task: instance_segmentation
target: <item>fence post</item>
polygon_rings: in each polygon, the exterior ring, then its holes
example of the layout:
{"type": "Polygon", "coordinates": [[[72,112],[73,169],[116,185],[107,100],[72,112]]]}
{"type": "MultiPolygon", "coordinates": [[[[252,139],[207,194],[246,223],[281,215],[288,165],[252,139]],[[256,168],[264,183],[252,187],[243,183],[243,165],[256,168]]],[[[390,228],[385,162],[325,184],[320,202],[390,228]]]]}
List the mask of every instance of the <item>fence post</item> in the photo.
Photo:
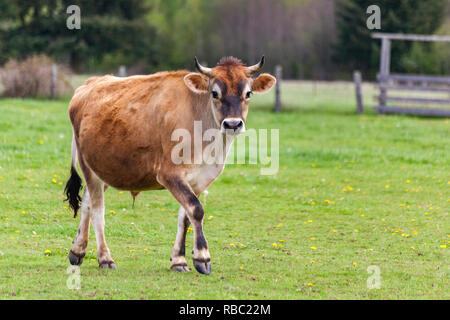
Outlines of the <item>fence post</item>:
{"type": "Polygon", "coordinates": [[[357,107],[357,113],[359,114],[363,113],[363,106],[361,90],[361,80],[362,82],[361,73],[358,71],[354,71],[353,78],[354,78],[355,88],[356,97],[357,107]]]}
{"type": "Polygon", "coordinates": [[[281,104],[281,91],[280,91],[282,75],[282,67],[281,65],[277,65],[275,68],[276,85],[275,90],[275,107],[274,111],[276,112],[280,112],[282,107],[281,104]]]}
{"type": "Polygon", "coordinates": [[[57,86],[58,72],[58,68],[57,64],[53,64],[52,66],[51,73],[51,78],[50,91],[51,99],[56,99],[57,93],[57,86]]]}
{"type": "Polygon", "coordinates": [[[391,43],[390,39],[383,37],[381,47],[380,68],[380,72],[378,78],[380,88],[379,103],[380,107],[379,112],[381,115],[383,107],[386,107],[387,97],[387,89],[383,86],[387,84],[387,77],[390,72],[390,59],[391,43]]]}
{"type": "Polygon", "coordinates": [[[119,69],[118,73],[119,77],[127,77],[127,73],[126,66],[122,65],[119,68],[119,69]]]}

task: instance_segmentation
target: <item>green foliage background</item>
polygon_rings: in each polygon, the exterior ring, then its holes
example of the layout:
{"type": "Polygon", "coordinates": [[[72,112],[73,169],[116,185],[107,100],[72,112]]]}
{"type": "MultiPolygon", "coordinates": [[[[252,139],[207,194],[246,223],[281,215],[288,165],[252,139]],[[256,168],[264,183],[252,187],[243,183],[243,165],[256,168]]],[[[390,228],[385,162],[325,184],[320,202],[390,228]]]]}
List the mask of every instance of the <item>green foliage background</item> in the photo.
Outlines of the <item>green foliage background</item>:
{"type": "MultiPolygon", "coordinates": [[[[0,2],[0,65],[12,58],[21,59],[33,54],[45,53],[60,62],[68,64],[77,72],[116,72],[118,65],[127,65],[132,73],[145,73],[168,69],[191,68],[194,54],[205,64],[214,65],[222,55],[236,55],[248,63],[255,63],[263,53],[267,56],[268,70],[272,70],[275,64],[282,64],[286,78],[304,78],[329,80],[348,77],[354,69],[360,69],[373,77],[377,70],[380,44],[378,40],[371,39],[366,24],[367,17],[366,8],[374,3],[381,8],[381,32],[397,32],[423,34],[448,34],[450,30],[449,2],[445,0],[377,0],[285,0],[281,1],[265,0],[98,0],[14,0],[0,2]],[[65,26],[69,14],[65,11],[69,5],[78,5],[81,10],[81,30],[70,30],[65,26]]],[[[404,72],[449,74],[448,44],[429,44],[395,41],[393,45],[392,66],[393,70],[404,72]]]]}

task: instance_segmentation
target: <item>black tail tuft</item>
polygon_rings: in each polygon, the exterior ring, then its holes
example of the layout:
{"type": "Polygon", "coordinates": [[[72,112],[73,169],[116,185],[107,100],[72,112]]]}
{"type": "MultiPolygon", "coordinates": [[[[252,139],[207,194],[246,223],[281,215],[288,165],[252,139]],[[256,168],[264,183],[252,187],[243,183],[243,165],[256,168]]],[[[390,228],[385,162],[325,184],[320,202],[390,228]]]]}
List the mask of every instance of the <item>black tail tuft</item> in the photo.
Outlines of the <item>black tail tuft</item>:
{"type": "Polygon", "coordinates": [[[64,192],[65,193],[67,197],[64,201],[69,201],[69,206],[73,209],[74,213],[74,219],[77,215],[77,213],[80,208],[82,199],[79,194],[80,191],[82,187],[82,181],[79,175],[74,167],[72,165],[71,170],[71,175],[69,179],[66,184],[64,192]]]}

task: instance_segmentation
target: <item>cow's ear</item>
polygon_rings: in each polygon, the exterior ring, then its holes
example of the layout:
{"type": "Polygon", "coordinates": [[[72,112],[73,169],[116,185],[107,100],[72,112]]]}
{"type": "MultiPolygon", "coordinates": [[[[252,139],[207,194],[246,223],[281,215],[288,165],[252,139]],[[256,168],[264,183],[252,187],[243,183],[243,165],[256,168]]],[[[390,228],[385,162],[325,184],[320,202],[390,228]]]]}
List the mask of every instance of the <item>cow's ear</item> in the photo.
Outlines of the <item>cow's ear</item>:
{"type": "Polygon", "coordinates": [[[270,89],[276,82],[276,78],[269,74],[265,73],[264,73],[260,75],[255,79],[254,80],[252,86],[252,91],[258,93],[264,93],[270,89]]]}
{"type": "Polygon", "coordinates": [[[184,77],[184,81],[188,88],[195,93],[199,94],[203,94],[208,92],[208,82],[206,77],[198,73],[189,73],[184,77]]]}

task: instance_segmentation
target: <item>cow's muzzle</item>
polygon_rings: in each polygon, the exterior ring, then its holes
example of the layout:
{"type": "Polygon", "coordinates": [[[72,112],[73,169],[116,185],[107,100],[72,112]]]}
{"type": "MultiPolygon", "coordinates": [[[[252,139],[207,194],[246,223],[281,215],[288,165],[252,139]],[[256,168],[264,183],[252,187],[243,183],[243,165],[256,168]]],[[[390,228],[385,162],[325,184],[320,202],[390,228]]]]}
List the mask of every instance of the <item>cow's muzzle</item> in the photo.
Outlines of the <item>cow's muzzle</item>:
{"type": "Polygon", "coordinates": [[[221,132],[228,134],[235,135],[245,132],[245,125],[243,120],[239,118],[227,118],[222,121],[221,128],[221,132]]]}

